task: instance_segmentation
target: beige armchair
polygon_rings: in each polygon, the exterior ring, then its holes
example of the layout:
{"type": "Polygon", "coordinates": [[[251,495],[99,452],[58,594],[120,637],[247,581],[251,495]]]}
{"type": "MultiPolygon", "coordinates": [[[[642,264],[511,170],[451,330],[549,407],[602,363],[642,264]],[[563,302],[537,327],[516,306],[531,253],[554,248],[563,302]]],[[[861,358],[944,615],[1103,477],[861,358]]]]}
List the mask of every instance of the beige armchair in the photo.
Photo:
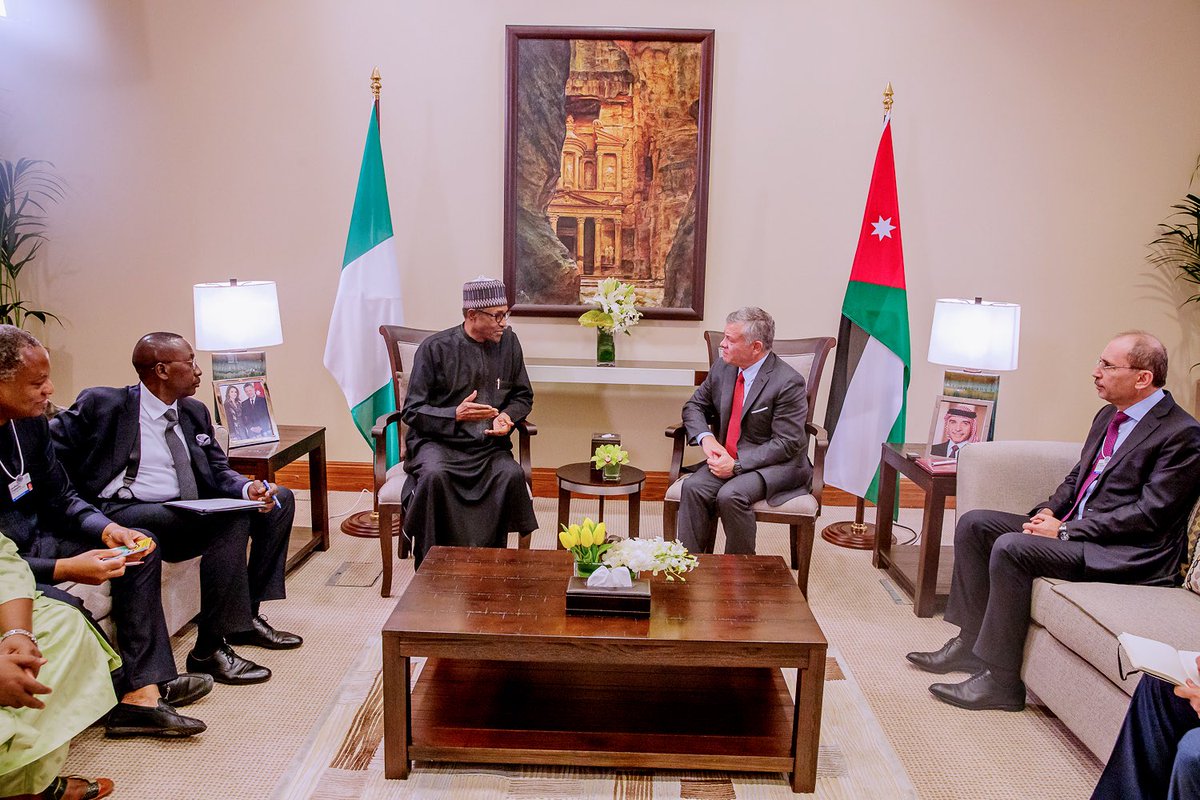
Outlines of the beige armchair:
{"type": "MultiPolygon", "coordinates": [[[[378,515],[383,572],[381,595],[390,596],[392,579],[391,543],[394,530],[399,532],[397,550],[398,558],[408,558],[411,546],[403,532],[404,510],[401,501],[407,477],[403,464],[405,456],[404,427],[401,418],[407,387],[407,374],[411,371],[418,346],[434,331],[382,324],[378,330],[385,340],[390,362],[396,410],[380,417],[373,426],[372,433],[375,449],[373,464],[374,494],[374,508],[378,515]],[[396,426],[400,449],[399,462],[388,468],[386,445],[388,428],[396,426]]],[[[517,457],[532,492],[532,479],[529,438],[537,433],[536,427],[527,420],[517,424],[518,443],[517,457]]],[[[527,550],[530,546],[531,534],[518,537],[518,546],[527,550]]]]}
{"type": "MultiPolygon", "coordinates": [[[[806,428],[813,446],[813,475],[810,493],[797,496],[779,506],[771,506],[764,500],[753,506],[757,521],[789,525],[791,568],[798,570],[798,586],[806,594],[816,521],[821,509],[824,459],[828,446],[828,435],[824,429],[813,422],[815,402],[826,359],[836,340],[831,337],[814,337],[801,339],[775,339],[773,352],[805,377],[808,400],[808,417],[806,428]]],[[[683,462],[688,435],[682,424],[678,423],[667,428],[665,435],[674,441],[669,477],[670,482],[664,500],[664,538],[675,539],[682,483],[686,478],[683,462]]],[[[719,357],[719,344],[724,334],[718,331],[706,331],[704,335],[708,347],[710,364],[719,357]]]]}

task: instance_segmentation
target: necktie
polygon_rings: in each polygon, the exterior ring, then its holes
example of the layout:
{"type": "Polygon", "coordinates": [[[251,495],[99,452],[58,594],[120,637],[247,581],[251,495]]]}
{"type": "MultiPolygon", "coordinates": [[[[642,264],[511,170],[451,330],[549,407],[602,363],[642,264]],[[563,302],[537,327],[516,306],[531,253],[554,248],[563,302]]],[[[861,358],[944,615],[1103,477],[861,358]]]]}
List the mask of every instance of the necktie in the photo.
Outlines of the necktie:
{"type": "Polygon", "coordinates": [[[163,415],[168,422],[165,434],[167,446],[171,454],[178,481],[180,493],[180,499],[189,500],[198,499],[198,490],[190,459],[184,442],[175,433],[178,423],[178,414],[176,409],[170,407],[163,415]]]}
{"type": "Polygon", "coordinates": [[[739,370],[738,377],[734,389],[731,412],[725,444],[725,448],[732,458],[737,459],[737,443],[740,437],[740,430],[744,401],[745,380],[743,372],[739,370]]]}
{"type": "Polygon", "coordinates": [[[1087,490],[1097,478],[1113,454],[1120,424],[1131,418],[1122,411],[1118,411],[1110,421],[1108,426],[1103,444],[1086,479],[1079,490],[1074,504],[1069,512],[1063,517],[1064,521],[1069,519],[1079,506],[1087,490]]]}
{"type": "Polygon", "coordinates": [[[959,449],[959,444],[955,444],[950,447],[949,456],[952,458],[956,459],[959,449]]]}

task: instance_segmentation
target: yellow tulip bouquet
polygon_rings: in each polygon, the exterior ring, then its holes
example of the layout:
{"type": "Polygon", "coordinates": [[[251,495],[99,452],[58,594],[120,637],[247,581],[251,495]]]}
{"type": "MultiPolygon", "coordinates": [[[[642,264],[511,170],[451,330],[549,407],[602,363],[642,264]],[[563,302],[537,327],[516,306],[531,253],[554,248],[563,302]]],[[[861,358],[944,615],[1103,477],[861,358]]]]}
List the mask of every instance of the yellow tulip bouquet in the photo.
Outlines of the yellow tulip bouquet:
{"type": "Polygon", "coordinates": [[[589,518],[585,518],[582,524],[563,525],[559,536],[560,542],[575,556],[576,572],[580,577],[587,577],[602,565],[601,556],[613,546],[606,541],[607,535],[604,522],[596,523],[589,518]]]}

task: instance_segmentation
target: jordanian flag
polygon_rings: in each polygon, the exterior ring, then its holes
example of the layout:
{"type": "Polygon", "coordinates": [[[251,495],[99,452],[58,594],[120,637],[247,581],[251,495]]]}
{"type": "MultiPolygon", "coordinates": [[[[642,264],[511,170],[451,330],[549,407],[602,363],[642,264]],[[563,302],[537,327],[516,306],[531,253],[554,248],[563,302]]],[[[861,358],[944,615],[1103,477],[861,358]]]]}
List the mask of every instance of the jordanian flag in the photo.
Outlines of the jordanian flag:
{"type": "Polygon", "coordinates": [[[906,399],[911,365],[908,315],[891,128],[888,114],[877,153],[860,236],[843,305],[826,425],[831,437],[825,464],[825,482],[876,503],[881,445],[884,441],[902,443],[905,438],[906,399]]]}
{"type": "MultiPolygon", "coordinates": [[[[372,109],[339,283],[329,328],[323,362],[342,390],[357,428],[366,441],[373,446],[370,431],[378,417],[395,409],[388,356],[384,342],[378,331],[380,324],[403,324],[399,276],[379,132],[378,99],[372,109]]],[[[392,440],[388,442],[389,465],[396,462],[399,452],[392,440]]]]}

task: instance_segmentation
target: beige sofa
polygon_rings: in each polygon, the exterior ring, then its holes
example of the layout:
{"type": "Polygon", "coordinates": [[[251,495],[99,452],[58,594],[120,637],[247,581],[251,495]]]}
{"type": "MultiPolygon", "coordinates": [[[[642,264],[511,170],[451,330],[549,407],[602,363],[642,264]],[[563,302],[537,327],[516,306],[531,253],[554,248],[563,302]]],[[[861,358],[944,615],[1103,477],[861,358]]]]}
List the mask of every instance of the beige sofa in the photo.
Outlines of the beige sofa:
{"type": "MultiPolygon", "coordinates": [[[[1119,673],[1116,636],[1125,631],[1167,642],[1181,649],[1200,650],[1200,596],[1184,588],[1152,587],[1039,579],[1035,583],[1032,602],[1032,623],[1026,642],[1022,675],[1028,689],[1047,707],[1102,761],[1108,758],[1140,675],[1122,681],[1119,673]]],[[[957,514],[981,507],[1023,513],[1048,497],[1079,459],[1079,443],[1011,441],[974,444],[960,452],[958,470],[957,514]]],[[[1189,519],[1189,531],[1200,524],[1200,502],[1189,519]]]]}

